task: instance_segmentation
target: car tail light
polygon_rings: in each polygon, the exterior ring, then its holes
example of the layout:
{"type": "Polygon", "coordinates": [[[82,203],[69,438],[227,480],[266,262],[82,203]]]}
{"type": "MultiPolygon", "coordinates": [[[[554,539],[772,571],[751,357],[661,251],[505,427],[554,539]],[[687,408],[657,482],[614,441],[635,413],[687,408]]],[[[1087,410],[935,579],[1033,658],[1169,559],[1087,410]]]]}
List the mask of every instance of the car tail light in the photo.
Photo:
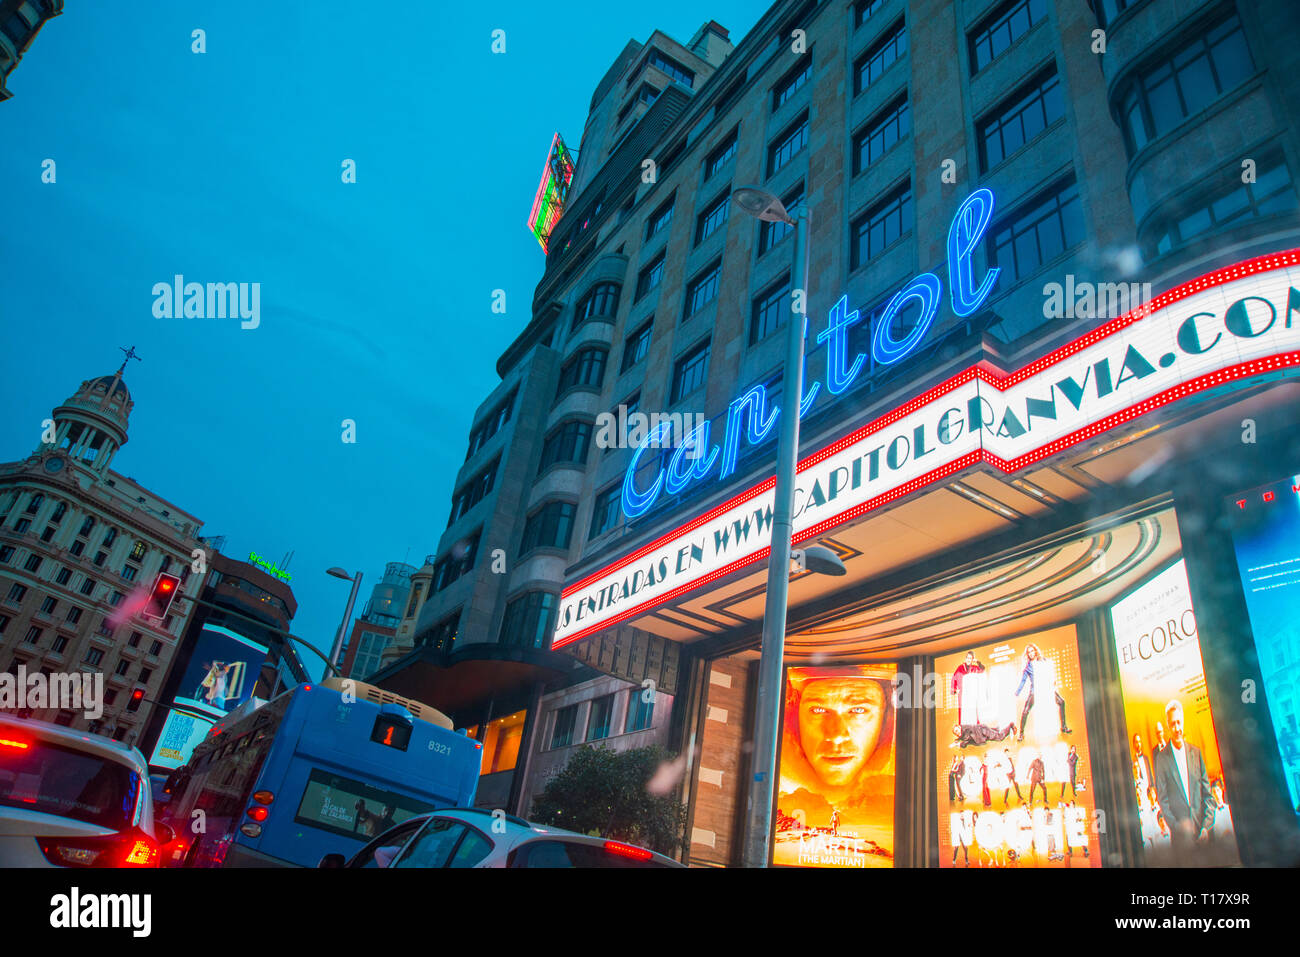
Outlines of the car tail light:
{"type": "Polygon", "coordinates": [[[0,748],[23,751],[30,749],[31,745],[29,742],[18,739],[4,737],[0,739],[0,748]]]}
{"type": "Polygon", "coordinates": [[[37,839],[43,854],[53,865],[70,867],[160,867],[159,845],[142,832],[126,832],[102,837],[81,837],[71,836],[37,839]]]}
{"type": "Polygon", "coordinates": [[[271,804],[274,800],[274,793],[268,790],[259,790],[252,795],[253,800],[260,804],[267,805],[271,804]]]}
{"type": "Polygon", "coordinates": [[[651,860],[654,854],[647,849],[614,841],[604,841],[605,852],[638,860],[651,860]]]}
{"type": "Polygon", "coordinates": [[[257,805],[249,808],[246,812],[247,816],[253,820],[259,822],[265,821],[269,813],[267,808],[261,805],[257,805]]]}

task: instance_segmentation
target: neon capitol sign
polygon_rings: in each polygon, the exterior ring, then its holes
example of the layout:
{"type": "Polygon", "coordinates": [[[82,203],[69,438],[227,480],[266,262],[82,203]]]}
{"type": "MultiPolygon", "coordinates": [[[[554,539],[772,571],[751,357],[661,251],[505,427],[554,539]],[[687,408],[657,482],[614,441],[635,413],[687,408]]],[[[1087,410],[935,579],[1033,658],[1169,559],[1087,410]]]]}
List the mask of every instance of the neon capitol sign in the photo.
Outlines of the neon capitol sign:
{"type": "MultiPolygon", "coordinates": [[[[637,488],[636,473],[644,450],[667,445],[669,422],[651,428],[631,458],[622,487],[621,506],[626,517],[635,518],[650,510],[662,494],[675,495],[717,470],[717,479],[726,480],[736,469],[742,435],[751,446],[763,442],[774,427],[782,408],[768,400],[766,387],[760,383],[733,400],[728,408],[721,447],[710,444],[710,423],[705,421],[683,436],[666,469],[660,468],[649,488],[637,488]]],[[[991,293],[1001,270],[989,269],[977,287],[974,279],[971,257],[989,226],[995,202],[991,191],[981,187],[970,194],[958,209],[950,226],[947,243],[949,283],[953,312],[960,318],[976,313],[991,293]]],[[[875,327],[871,343],[872,358],[880,366],[899,362],[919,347],[932,325],[942,298],[941,280],[933,273],[925,272],[910,280],[887,304],[875,327]],[[896,316],[914,299],[920,306],[920,319],[904,338],[895,340],[891,327],[896,316]]],[[[865,354],[848,355],[848,332],[862,318],[857,310],[849,311],[846,294],[830,310],[827,327],[816,338],[828,346],[826,388],[831,395],[840,395],[851,387],[865,366],[865,354]]],[[[816,381],[800,399],[799,416],[807,415],[823,384],[816,381]]]]}

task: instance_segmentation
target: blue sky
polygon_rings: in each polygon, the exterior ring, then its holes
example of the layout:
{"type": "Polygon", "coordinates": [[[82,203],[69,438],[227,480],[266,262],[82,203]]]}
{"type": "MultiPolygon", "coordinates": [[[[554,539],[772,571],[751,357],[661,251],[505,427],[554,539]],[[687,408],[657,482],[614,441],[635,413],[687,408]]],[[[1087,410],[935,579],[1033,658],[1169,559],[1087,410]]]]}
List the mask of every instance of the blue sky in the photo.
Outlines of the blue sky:
{"type": "Polygon", "coordinates": [[[452,17],[441,3],[403,3],[400,17],[337,0],[281,4],[157,2],[131,7],[68,0],[65,13],[47,24],[7,83],[14,97],[0,105],[0,169],[6,215],[0,233],[0,326],[5,332],[0,457],[20,460],[39,443],[40,422],[87,377],[112,372],[132,344],[143,359],[125,374],[135,402],[128,441],[113,467],[203,519],[205,534],[227,536],[227,554],[243,559],[251,549],[278,561],[288,551],[299,610],[292,629],[309,642],[330,646],[349,586],[323,573],[332,564],[365,573],[358,611],[389,560],[420,562],[437,546],[475,407],[497,383],[495,360],[524,325],[545,260],[525,223],[553,132],[577,148],[591,92],[629,38],[644,42],[656,27],[684,42],[710,17],[726,26],[737,43],[767,7],[759,2],[555,5],[516,2],[460,6],[452,17]],[[261,325],[245,331],[236,319],[155,319],[151,288],[179,273],[188,281],[261,283],[261,325]],[[492,30],[505,29],[506,53],[491,53],[492,30]],[[195,28],[206,30],[206,54],[190,51],[195,28]],[[356,184],[341,183],[343,160],[356,161],[356,184]],[[490,311],[494,289],[506,291],[506,314],[490,311]],[[342,442],[343,419],[356,420],[356,444],[342,442]],[[45,159],[56,161],[56,183],[40,181],[45,159]]]}

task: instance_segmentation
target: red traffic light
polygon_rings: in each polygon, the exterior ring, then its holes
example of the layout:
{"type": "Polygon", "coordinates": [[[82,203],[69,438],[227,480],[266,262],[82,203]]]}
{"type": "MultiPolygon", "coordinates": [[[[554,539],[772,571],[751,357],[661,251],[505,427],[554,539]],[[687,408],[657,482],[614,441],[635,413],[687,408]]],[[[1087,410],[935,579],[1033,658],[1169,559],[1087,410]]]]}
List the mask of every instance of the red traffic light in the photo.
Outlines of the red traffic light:
{"type": "Polygon", "coordinates": [[[140,688],[137,688],[132,691],[131,698],[132,701],[137,702],[143,700],[145,693],[144,689],[140,688]]]}
{"type": "Polygon", "coordinates": [[[147,616],[161,620],[165,618],[180,582],[179,577],[165,573],[159,573],[143,612],[147,616]]]}

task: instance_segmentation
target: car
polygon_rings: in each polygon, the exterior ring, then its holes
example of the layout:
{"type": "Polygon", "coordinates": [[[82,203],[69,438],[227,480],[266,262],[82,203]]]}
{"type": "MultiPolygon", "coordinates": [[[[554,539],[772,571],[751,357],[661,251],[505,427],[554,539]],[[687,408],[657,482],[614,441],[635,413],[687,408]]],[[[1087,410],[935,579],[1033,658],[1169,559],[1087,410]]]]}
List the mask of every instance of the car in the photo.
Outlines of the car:
{"type": "Polygon", "coordinates": [[[162,848],[175,838],[170,828],[154,822],[149,769],[140,751],[115,740],[53,724],[0,714],[0,867],[159,867],[162,848]]]}
{"type": "Polygon", "coordinates": [[[380,833],[347,861],[339,854],[324,855],[319,868],[410,868],[465,867],[492,868],[680,867],[684,865],[664,855],[639,846],[531,823],[517,816],[476,808],[446,808],[413,816],[380,833]]]}

